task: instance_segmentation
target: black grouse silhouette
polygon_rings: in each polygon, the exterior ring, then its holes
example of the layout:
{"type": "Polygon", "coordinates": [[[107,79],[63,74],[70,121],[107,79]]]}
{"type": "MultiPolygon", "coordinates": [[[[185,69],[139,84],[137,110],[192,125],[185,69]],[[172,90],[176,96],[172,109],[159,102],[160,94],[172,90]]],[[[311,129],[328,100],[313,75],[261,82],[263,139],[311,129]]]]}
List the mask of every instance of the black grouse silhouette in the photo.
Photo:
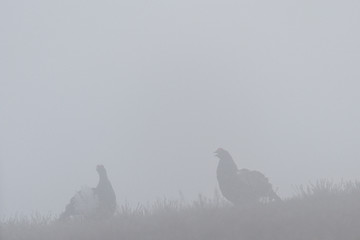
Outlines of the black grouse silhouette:
{"type": "Polygon", "coordinates": [[[107,173],[103,165],[98,165],[96,169],[99,175],[99,182],[97,187],[93,188],[84,187],[79,191],[71,198],[70,202],[66,207],[64,212],[60,216],[60,220],[66,220],[70,218],[75,216],[79,216],[87,218],[104,218],[111,217],[114,213],[116,209],[116,196],[111,184],[108,178],[107,173]]]}
{"type": "Polygon", "coordinates": [[[264,175],[258,171],[254,171],[246,169],[238,169],[231,155],[225,150],[220,148],[215,151],[216,155],[219,159],[217,170],[217,177],[219,185],[221,192],[224,197],[235,205],[242,205],[254,203],[262,201],[279,201],[280,199],[277,194],[273,191],[272,186],[264,175]]]}

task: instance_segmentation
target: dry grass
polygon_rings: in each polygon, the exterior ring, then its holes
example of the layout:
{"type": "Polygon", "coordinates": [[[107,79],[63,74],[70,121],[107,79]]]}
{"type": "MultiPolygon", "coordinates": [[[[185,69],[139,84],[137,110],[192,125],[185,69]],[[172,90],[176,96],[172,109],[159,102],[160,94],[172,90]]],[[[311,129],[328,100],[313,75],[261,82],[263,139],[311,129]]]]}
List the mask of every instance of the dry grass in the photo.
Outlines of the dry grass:
{"type": "Polygon", "coordinates": [[[305,187],[299,187],[295,196],[278,203],[259,204],[240,208],[232,206],[216,197],[212,200],[201,197],[193,203],[185,203],[181,201],[158,201],[151,206],[131,208],[124,205],[113,218],[100,221],[79,219],[64,223],[57,221],[55,217],[51,216],[44,217],[36,216],[29,218],[15,218],[2,221],[0,225],[1,240],[19,240],[23,239],[30,240],[66,240],[99,239],[106,240],[115,239],[138,240],[182,240],[186,239],[201,240],[228,240],[232,239],[257,240],[291,240],[295,239],[312,240],[360,240],[360,184],[353,182],[340,183],[336,184],[328,181],[320,181],[305,187]]]}

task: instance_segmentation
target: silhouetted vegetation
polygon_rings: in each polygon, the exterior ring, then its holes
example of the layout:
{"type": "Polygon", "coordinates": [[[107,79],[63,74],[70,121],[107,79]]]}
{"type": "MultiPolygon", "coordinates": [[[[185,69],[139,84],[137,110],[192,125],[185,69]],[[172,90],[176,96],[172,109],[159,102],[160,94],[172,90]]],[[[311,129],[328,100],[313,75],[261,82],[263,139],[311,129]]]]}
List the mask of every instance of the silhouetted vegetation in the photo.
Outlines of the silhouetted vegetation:
{"type": "Polygon", "coordinates": [[[358,240],[360,235],[360,183],[354,182],[335,183],[327,181],[320,181],[305,187],[298,187],[295,196],[284,201],[251,205],[240,207],[235,207],[217,197],[209,199],[200,196],[198,200],[188,204],[183,201],[159,201],[148,207],[139,206],[134,208],[126,206],[119,207],[117,214],[111,219],[102,220],[76,219],[66,222],[57,221],[55,217],[50,216],[46,217],[38,216],[27,218],[15,218],[1,221],[1,240],[15,239],[40,240],[62,239],[67,240],[74,239],[83,240],[100,239],[107,240],[111,239],[142,240],[182,240],[186,239],[207,240],[243,239],[248,240],[290,240],[295,239],[318,240],[322,239],[331,240],[358,240]]]}

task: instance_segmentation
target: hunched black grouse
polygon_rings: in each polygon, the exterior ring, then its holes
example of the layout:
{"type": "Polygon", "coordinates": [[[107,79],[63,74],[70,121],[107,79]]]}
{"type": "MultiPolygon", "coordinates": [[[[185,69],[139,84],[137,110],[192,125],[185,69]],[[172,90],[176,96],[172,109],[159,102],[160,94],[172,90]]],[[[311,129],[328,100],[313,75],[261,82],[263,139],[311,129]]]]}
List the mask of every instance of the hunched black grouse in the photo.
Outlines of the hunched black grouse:
{"type": "Polygon", "coordinates": [[[116,196],[112,186],[108,178],[106,170],[103,165],[98,165],[96,169],[99,175],[99,181],[97,187],[94,188],[84,187],[79,191],[71,198],[70,202],[66,207],[64,212],[60,216],[60,220],[66,220],[74,216],[79,216],[87,218],[105,218],[109,217],[113,215],[116,209],[116,196]]]}

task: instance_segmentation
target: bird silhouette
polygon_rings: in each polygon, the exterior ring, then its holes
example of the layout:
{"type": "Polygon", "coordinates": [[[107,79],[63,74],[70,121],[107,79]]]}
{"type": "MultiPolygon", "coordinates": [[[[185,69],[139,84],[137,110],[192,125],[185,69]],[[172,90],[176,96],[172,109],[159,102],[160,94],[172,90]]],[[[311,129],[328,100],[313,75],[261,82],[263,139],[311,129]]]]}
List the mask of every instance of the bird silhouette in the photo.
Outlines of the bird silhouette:
{"type": "Polygon", "coordinates": [[[261,172],[252,170],[244,169],[239,170],[237,166],[229,152],[221,148],[219,148],[215,151],[215,155],[219,158],[219,162],[217,168],[217,177],[221,193],[224,197],[235,205],[243,205],[250,204],[263,201],[279,201],[281,200],[278,196],[274,191],[268,179],[261,172]]]}
{"type": "Polygon", "coordinates": [[[116,209],[116,196],[112,186],[108,178],[106,170],[103,165],[98,165],[96,169],[99,175],[99,180],[98,185],[94,188],[84,187],[73,196],[70,201],[67,205],[64,212],[60,216],[59,220],[67,220],[75,216],[78,216],[86,218],[104,218],[111,217],[114,213],[116,209]]]}

